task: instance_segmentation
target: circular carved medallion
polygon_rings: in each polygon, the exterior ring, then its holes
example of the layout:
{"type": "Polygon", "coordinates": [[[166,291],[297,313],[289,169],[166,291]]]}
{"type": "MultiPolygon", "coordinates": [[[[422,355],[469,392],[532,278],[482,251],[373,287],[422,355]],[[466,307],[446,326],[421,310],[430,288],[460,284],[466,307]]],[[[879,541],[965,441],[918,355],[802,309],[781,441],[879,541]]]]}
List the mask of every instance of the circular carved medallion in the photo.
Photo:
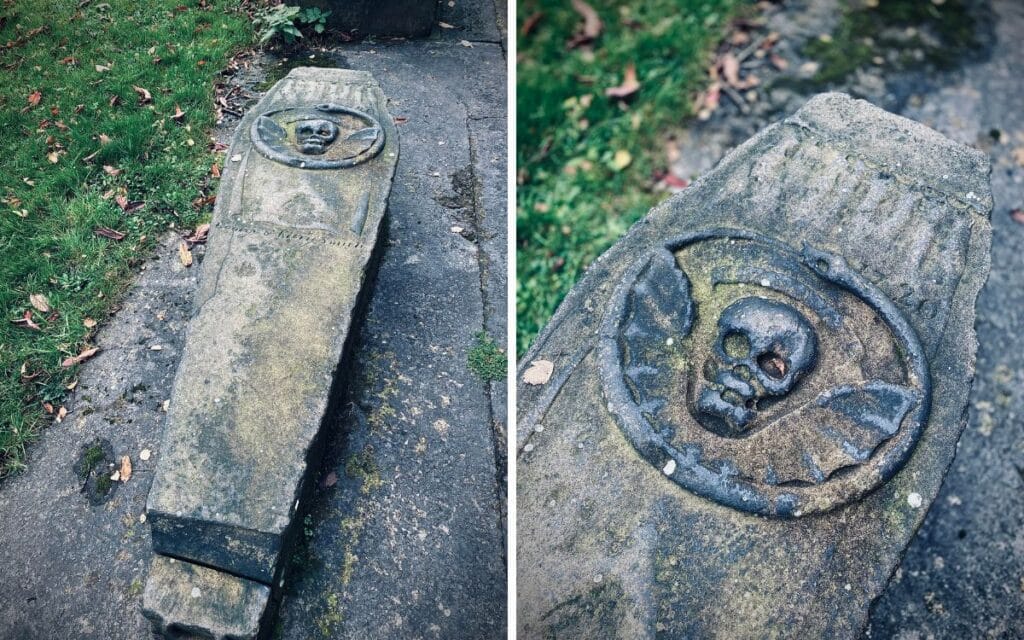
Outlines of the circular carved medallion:
{"type": "Polygon", "coordinates": [[[824,511],[859,498],[887,480],[906,462],[927,420],[931,391],[927,362],[917,335],[900,311],[879,289],[851,269],[841,257],[805,245],[801,253],[771,239],[741,231],[715,230],[678,238],[634,264],[617,289],[601,329],[601,375],[609,406],[624,434],[643,457],[681,487],[725,505],[748,512],[773,516],[795,516],[824,511]]]}
{"type": "Polygon", "coordinates": [[[377,120],[369,114],[343,106],[331,104],[322,104],[308,108],[294,108],[270,111],[256,118],[251,127],[250,134],[254,146],[265,157],[290,166],[308,169],[334,169],[350,167],[371,159],[383,148],[385,133],[377,120]]]}

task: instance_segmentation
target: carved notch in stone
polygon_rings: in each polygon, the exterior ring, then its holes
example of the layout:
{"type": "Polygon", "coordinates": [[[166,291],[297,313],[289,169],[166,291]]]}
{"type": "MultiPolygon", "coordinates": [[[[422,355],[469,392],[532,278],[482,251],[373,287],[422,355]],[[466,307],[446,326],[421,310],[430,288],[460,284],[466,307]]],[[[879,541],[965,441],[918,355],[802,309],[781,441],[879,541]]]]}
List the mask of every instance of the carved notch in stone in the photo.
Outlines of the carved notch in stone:
{"type": "Polygon", "coordinates": [[[341,393],[346,353],[368,283],[397,160],[399,141],[382,92],[368,72],[302,68],[293,70],[257,104],[236,131],[221,185],[203,266],[203,274],[171,398],[159,462],[146,507],[157,559],[145,593],[144,610],[164,635],[175,638],[174,629],[195,631],[203,637],[252,638],[272,588],[280,585],[297,518],[320,461],[321,426],[341,393]],[[192,582],[205,599],[191,600],[175,590],[183,582],[192,582]]]}

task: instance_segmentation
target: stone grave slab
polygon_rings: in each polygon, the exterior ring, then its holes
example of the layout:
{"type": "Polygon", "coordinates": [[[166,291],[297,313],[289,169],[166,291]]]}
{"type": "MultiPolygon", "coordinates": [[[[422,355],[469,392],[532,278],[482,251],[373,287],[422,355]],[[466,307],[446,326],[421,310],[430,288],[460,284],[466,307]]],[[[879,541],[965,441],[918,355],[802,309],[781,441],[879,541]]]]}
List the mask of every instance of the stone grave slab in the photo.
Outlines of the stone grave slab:
{"type": "Polygon", "coordinates": [[[330,26],[346,31],[355,31],[359,33],[385,36],[412,37],[429,35],[435,23],[438,4],[436,0],[300,0],[297,4],[304,7],[315,7],[331,12],[327,19],[330,26]]]}
{"type": "Polygon", "coordinates": [[[202,278],[169,406],[161,457],[146,506],[155,553],[187,561],[168,565],[159,560],[144,602],[150,617],[173,625],[176,609],[160,610],[175,598],[159,596],[159,586],[176,582],[168,574],[177,573],[180,580],[211,580],[188,563],[209,567],[234,577],[237,588],[217,592],[247,594],[247,600],[219,603],[224,612],[251,605],[256,584],[273,585],[281,580],[282,556],[294,531],[293,523],[320,461],[321,422],[330,414],[346,375],[345,357],[373,264],[398,155],[398,136],[380,88],[369,73],[348,70],[298,68],[273,87],[240,124],[228,154],[208,242],[202,278]]]}
{"type": "Polygon", "coordinates": [[[975,300],[989,270],[991,196],[988,158],[921,125],[841,94],[823,94],[737,148],[700,182],[656,208],[589,269],[523,361],[518,388],[518,616],[520,637],[728,637],[856,637],[940,486],[963,427],[975,361],[975,300]]]}

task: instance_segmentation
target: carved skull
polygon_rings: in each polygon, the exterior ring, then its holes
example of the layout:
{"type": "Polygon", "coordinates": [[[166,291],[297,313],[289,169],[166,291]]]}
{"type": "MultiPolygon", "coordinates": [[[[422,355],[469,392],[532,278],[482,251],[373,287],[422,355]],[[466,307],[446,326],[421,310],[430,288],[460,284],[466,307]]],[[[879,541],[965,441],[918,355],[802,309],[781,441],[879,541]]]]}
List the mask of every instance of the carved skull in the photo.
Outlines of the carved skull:
{"type": "Polygon", "coordinates": [[[324,153],[326,149],[339,135],[338,126],[333,122],[323,119],[310,119],[297,122],[295,130],[296,144],[303,153],[313,155],[319,155],[324,153]]]}
{"type": "Polygon", "coordinates": [[[759,401],[770,396],[781,397],[789,393],[800,379],[814,368],[817,355],[817,339],[811,324],[798,310],[787,304],[759,297],[747,297],[734,302],[723,311],[718,321],[718,335],[704,370],[705,382],[695,404],[699,411],[724,421],[726,428],[719,434],[739,438],[756,414],[759,401]]]}

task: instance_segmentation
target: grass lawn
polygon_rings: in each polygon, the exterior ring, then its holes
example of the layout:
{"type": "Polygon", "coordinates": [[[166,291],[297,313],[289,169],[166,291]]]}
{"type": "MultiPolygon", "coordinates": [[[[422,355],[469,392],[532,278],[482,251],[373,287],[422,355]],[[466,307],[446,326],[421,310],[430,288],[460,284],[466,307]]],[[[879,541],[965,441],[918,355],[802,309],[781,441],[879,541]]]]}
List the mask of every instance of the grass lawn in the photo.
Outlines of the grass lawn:
{"type": "Polygon", "coordinates": [[[568,48],[567,43],[584,22],[568,2],[521,0],[518,7],[517,122],[518,203],[517,208],[517,350],[523,354],[582,271],[666,194],[652,190],[652,174],[668,164],[658,136],[690,117],[693,97],[703,87],[709,53],[744,0],[640,0],[628,4],[610,0],[589,0],[605,27],[589,47],[568,48]],[[622,85],[625,69],[634,63],[641,89],[626,101],[606,97],[605,90],[622,85]],[[528,20],[532,25],[527,36],[522,33],[528,20]]]}
{"type": "Polygon", "coordinates": [[[210,168],[219,158],[211,150],[208,131],[214,123],[213,80],[232,54],[252,42],[252,27],[235,0],[0,0],[0,186],[0,447],[0,477],[22,467],[25,445],[45,426],[60,416],[63,398],[76,379],[74,357],[89,351],[97,323],[106,318],[130,281],[132,272],[160,233],[171,226],[185,231],[210,214],[209,203],[193,206],[193,201],[217,188],[210,168]]]}

